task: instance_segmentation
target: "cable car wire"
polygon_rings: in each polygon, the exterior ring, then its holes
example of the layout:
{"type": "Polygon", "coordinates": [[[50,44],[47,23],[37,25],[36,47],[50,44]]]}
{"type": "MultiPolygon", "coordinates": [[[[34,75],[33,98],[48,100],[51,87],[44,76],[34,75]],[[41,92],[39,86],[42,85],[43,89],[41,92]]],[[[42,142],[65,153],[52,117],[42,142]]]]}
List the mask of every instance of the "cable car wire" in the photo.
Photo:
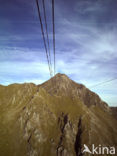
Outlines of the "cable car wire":
{"type": "Polygon", "coordinates": [[[90,87],[90,88],[94,88],[98,86],[102,85],[106,83],[108,83],[117,79],[117,78],[115,78],[102,82],[90,87]]]}
{"type": "Polygon", "coordinates": [[[55,50],[55,19],[54,6],[54,0],[52,0],[52,14],[53,28],[53,46],[54,60],[54,76],[56,71],[55,72],[56,69],[56,65],[55,67],[56,63],[55,50]]]}
{"type": "Polygon", "coordinates": [[[49,59],[48,52],[46,44],[45,36],[44,33],[42,20],[40,10],[39,4],[38,0],[36,0],[36,3],[39,17],[41,28],[42,35],[44,43],[44,45],[46,53],[47,60],[50,74],[50,76],[52,76],[51,73],[51,69],[49,59]]]}
{"type": "Polygon", "coordinates": [[[45,24],[46,34],[47,42],[49,54],[50,65],[51,71],[51,76],[53,72],[52,69],[51,59],[50,46],[48,32],[48,28],[47,24],[46,11],[45,4],[45,0],[42,0],[43,7],[44,15],[45,24]]]}

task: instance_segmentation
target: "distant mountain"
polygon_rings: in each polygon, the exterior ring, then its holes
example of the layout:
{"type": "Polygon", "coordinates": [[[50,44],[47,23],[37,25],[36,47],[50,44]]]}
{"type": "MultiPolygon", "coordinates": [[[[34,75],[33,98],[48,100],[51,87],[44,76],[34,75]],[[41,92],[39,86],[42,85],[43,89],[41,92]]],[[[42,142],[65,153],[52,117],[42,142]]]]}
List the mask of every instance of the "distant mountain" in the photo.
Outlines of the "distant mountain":
{"type": "Polygon", "coordinates": [[[32,83],[18,84],[13,84],[8,86],[4,86],[0,85],[0,156],[89,156],[89,153],[82,153],[84,144],[88,146],[90,150],[93,144],[96,146],[117,146],[117,119],[113,113],[115,109],[109,107],[106,103],[102,101],[98,95],[88,89],[83,85],[75,82],[69,79],[66,75],[62,74],[57,74],[52,78],[44,83],[40,85],[36,85],[32,83]]]}

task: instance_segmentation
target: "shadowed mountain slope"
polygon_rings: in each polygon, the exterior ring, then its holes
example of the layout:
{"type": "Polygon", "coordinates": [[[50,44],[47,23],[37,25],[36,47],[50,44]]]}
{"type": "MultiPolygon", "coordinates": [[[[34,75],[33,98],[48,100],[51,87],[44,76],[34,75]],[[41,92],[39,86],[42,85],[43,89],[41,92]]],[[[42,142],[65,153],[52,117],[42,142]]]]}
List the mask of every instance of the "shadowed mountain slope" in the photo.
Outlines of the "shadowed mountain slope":
{"type": "Polygon", "coordinates": [[[106,146],[117,146],[117,122],[116,118],[112,114],[112,110],[106,103],[101,100],[99,96],[88,89],[83,85],[75,82],[69,79],[66,75],[62,74],[57,74],[52,78],[44,83],[40,85],[36,85],[31,83],[19,84],[14,84],[7,86],[0,86],[0,147],[0,155],[3,156],[84,156],[88,156],[88,153],[82,154],[83,144],[87,144],[90,149],[92,144],[106,146]]]}
{"type": "Polygon", "coordinates": [[[111,107],[111,110],[113,115],[117,120],[117,107],[111,107]]]}

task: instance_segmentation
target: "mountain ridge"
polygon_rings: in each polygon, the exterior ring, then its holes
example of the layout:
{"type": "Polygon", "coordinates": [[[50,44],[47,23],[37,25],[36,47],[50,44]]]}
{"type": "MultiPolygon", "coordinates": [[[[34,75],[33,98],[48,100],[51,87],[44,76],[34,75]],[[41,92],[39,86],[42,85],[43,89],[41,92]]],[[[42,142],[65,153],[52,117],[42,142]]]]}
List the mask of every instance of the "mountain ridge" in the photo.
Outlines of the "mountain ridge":
{"type": "Polygon", "coordinates": [[[65,84],[65,79],[67,83],[68,80],[69,81],[73,83],[78,86],[79,84],[79,88],[82,87],[80,88],[85,88],[89,91],[93,93],[98,96],[100,99],[102,101],[106,104],[108,105],[107,102],[106,102],[102,100],[101,99],[98,95],[99,94],[96,94],[96,93],[92,91],[84,85],[76,82],[70,79],[67,75],[59,73],[58,72],[55,76],[46,81],[41,84],[36,85],[36,84],[31,82],[27,83],[28,82],[24,83],[15,83],[7,85],[8,86],[2,85],[0,83],[0,87],[7,87],[17,85],[27,85],[25,84],[30,85],[34,85],[38,87],[42,87],[42,86],[47,84],[47,82],[48,84],[50,80],[51,82],[52,86],[53,84],[52,83],[56,83],[56,82],[60,84],[62,82],[59,82],[59,80],[63,80],[65,84]]]}
{"type": "Polygon", "coordinates": [[[0,137],[1,141],[0,148],[0,155],[5,156],[39,156],[37,155],[46,156],[88,156],[87,153],[83,154],[82,153],[83,144],[89,145],[87,146],[91,148],[91,145],[94,144],[98,146],[99,144],[109,146],[117,146],[117,121],[108,105],[102,102],[98,95],[96,95],[89,90],[84,86],[77,83],[69,79],[66,75],[59,74],[44,83],[40,85],[29,83],[10,85],[6,87],[0,87],[0,137]]]}

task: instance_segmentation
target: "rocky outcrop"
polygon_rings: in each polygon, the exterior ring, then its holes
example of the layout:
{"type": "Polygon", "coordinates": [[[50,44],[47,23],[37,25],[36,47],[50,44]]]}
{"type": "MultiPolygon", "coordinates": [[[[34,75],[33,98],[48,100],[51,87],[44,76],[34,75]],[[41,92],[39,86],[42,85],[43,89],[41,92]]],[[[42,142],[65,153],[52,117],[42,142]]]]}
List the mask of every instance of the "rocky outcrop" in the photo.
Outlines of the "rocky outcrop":
{"type": "Polygon", "coordinates": [[[68,115],[66,114],[65,116],[64,113],[62,113],[62,114],[58,119],[58,125],[59,123],[61,133],[59,143],[58,141],[57,152],[57,156],[67,155],[63,153],[65,153],[65,148],[63,144],[63,140],[65,137],[65,127],[68,121],[68,115]]]}
{"type": "Polygon", "coordinates": [[[78,128],[77,132],[76,137],[74,148],[75,150],[76,156],[83,156],[82,149],[82,141],[81,143],[82,139],[81,141],[82,137],[81,139],[82,131],[82,120],[80,116],[78,123],[78,128]]]}

